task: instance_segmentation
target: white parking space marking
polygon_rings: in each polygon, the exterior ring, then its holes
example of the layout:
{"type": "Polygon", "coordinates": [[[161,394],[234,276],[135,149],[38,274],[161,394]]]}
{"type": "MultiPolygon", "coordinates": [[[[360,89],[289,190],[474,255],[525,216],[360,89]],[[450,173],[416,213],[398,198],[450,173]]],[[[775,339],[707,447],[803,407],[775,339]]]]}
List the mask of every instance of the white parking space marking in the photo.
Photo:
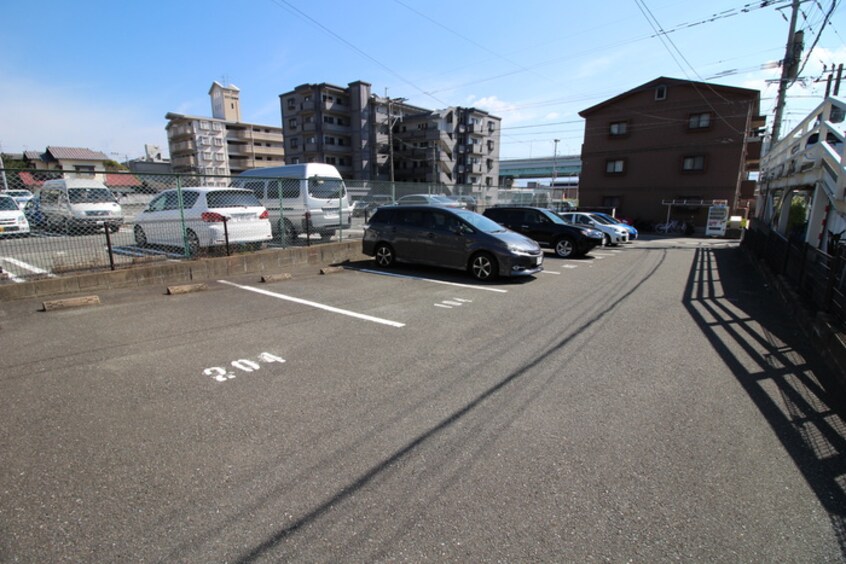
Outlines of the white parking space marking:
{"type": "Polygon", "coordinates": [[[541,271],[542,273],[547,274],[552,274],[559,275],[562,273],[543,269],[545,270],[541,271]]]}
{"type": "Polygon", "coordinates": [[[472,300],[460,298],[454,298],[450,300],[445,300],[439,303],[434,304],[435,307],[445,308],[448,309],[452,309],[455,307],[459,307],[467,303],[472,303],[472,300]]]}
{"type": "Polygon", "coordinates": [[[561,266],[561,268],[568,269],[573,269],[578,268],[578,265],[572,264],[565,264],[561,266]]]}
{"type": "MultiPolygon", "coordinates": [[[[55,277],[55,275],[46,270],[34,266],[30,264],[11,257],[0,257],[0,261],[6,262],[23,269],[38,274],[43,274],[49,277],[55,277]]],[[[12,281],[16,283],[22,283],[26,280],[7,270],[5,272],[12,281]]]]}
{"type": "Polygon", "coordinates": [[[367,269],[351,269],[349,270],[392,277],[423,281],[466,288],[482,290],[500,293],[507,293],[508,291],[504,289],[486,287],[450,282],[420,277],[416,276],[385,272],[367,269]]]}
{"type": "Polygon", "coordinates": [[[399,328],[404,327],[404,323],[393,321],[346,310],[323,304],[261,289],[237,284],[223,280],[218,280],[219,283],[235,287],[244,290],[288,301],[334,313],[399,328]]]}

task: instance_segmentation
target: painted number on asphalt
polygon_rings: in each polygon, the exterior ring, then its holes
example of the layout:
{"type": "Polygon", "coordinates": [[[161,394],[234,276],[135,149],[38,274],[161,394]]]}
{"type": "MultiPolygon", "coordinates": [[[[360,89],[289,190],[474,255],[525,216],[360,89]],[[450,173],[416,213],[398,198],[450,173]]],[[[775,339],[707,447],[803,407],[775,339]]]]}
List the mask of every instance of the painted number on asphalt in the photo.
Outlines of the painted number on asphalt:
{"type": "MultiPolygon", "coordinates": [[[[271,353],[263,352],[258,356],[258,362],[248,359],[239,359],[231,362],[230,366],[238,371],[246,373],[251,373],[260,370],[262,363],[285,363],[285,359],[271,353]]],[[[218,382],[224,382],[233,379],[237,376],[237,372],[223,367],[215,366],[203,369],[203,375],[209,377],[218,382]]]]}

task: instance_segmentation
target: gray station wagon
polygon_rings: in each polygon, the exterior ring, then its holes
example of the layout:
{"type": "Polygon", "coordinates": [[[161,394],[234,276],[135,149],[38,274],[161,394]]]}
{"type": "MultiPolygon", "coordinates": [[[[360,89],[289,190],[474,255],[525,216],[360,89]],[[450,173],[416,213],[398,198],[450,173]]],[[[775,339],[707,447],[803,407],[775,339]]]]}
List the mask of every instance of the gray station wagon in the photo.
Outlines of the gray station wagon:
{"type": "Polygon", "coordinates": [[[378,208],[365,228],[362,246],[363,253],[374,258],[378,266],[389,267],[397,261],[466,270],[478,280],[488,280],[498,276],[530,276],[543,270],[543,252],[535,241],[509,230],[481,215],[467,210],[430,206],[390,206],[378,208]]]}

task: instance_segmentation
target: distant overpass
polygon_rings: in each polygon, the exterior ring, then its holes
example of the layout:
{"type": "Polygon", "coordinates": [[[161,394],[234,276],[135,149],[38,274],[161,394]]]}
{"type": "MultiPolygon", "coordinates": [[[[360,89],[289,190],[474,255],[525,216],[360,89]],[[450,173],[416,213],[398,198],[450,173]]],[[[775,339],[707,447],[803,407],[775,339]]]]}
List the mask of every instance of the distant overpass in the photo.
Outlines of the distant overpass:
{"type": "Polygon", "coordinates": [[[581,171],[581,160],[579,155],[562,155],[555,157],[551,156],[538,158],[516,159],[500,160],[500,185],[507,184],[506,179],[533,179],[544,178],[578,176],[581,171]]]}

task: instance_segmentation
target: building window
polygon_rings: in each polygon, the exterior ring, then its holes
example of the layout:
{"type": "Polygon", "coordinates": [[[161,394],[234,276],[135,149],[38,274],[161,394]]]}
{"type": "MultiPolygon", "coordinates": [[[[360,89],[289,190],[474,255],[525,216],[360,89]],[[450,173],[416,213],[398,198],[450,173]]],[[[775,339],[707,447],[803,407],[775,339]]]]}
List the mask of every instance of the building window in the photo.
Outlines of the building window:
{"type": "Polygon", "coordinates": [[[222,129],[222,124],[218,122],[213,122],[212,125],[212,129],[215,131],[221,131],[222,129]]]}
{"type": "Polygon", "coordinates": [[[289,145],[291,149],[298,149],[299,147],[299,142],[298,138],[294,137],[289,139],[289,145]]]}
{"type": "Polygon", "coordinates": [[[710,127],[711,123],[711,116],[710,112],[703,112],[705,113],[691,114],[690,116],[688,125],[689,129],[706,129],[710,127]]]}
{"type": "Polygon", "coordinates": [[[209,128],[209,122],[205,121],[201,121],[199,125],[200,125],[200,129],[204,130],[208,130],[209,128]]]}
{"type": "Polygon", "coordinates": [[[617,159],[613,160],[606,160],[605,170],[606,174],[611,175],[619,175],[625,172],[625,159],[617,159]]]}
{"type": "Polygon", "coordinates": [[[74,169],[79,176],[93,177],[95,172],[95,167],[92,165],[74,165],[74,169]]]}
{"type": "Polygon", "coordinates": [[[620,137],[628,135],[628,121],[619,121],[617,122],[613,122],[609,124],[609,135],[613,137],[620,137]]]}
{"type": "Polygon", "coordinates": [[[289,127],[292,129],[296,129],[298,125],[298,122],[296,118],[293,118],[289,119],[289,127]]]}
{"type": "Polygon", "coordinates": [[[288,98],[287,101],[288,109],[295,109],[296,105],[296,101],[295,98],[291,97],[293,98],[288,98]]]}
{"type": "Polygon", "coordinates": [[[683,168],[682,166],[684,172],[700,172],[705,170],[705,160],[706,160],[704,155],[693,155],[691,156],[687,156],[683,158],[683,168]]]}
{"type": "Polygon", "coordinates": [[[621,197],[617,196],[603,196],[602,201],[602,207],[605,208],[619,209],[621,206],[621,197]]]}
{"type": "Polygon", "coordinates": [[[655,90],[655,101],[661,101],[666,100],[667,96],[667,85],[658,85],[655,90]]]}
{"type": "Polygon", "coordinates": [[[334,124],[335,122],[335,118],[331,116],[324,116],[323,119],[323,123],[328,124],[334,124]]]}

